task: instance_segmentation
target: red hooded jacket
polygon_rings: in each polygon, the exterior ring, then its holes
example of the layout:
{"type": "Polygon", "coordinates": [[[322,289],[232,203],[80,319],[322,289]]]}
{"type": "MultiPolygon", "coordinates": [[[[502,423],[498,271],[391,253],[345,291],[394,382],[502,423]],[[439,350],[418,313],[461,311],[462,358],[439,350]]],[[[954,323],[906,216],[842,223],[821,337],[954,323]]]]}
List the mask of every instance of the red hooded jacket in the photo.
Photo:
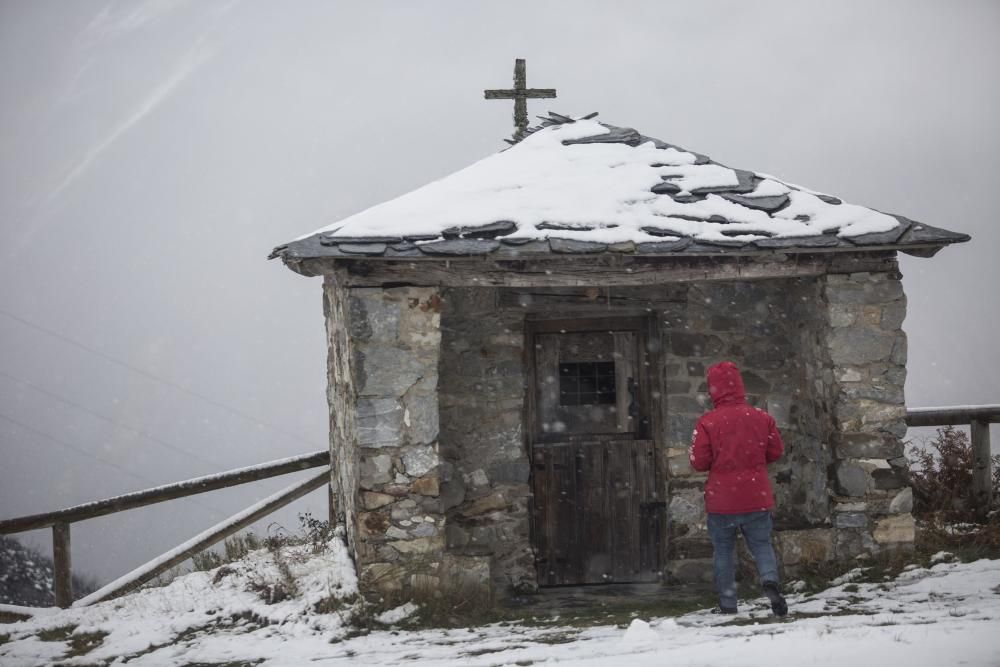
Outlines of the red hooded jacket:
{"type": "Polygon", "coordinates": [[[707,372],[708,388],[715,408],[701,417],[696,424],[689,456],[691,465],[695,470],[709,473],[705,488],[705,503],[708,513],[735,514],[773,509],[775,503],[766,465],[781,458],[784,447],[774,419],[769,414],[746,403],[744,384],[738,368],[732,362],[724,361],[709,368],[707,372]]]}

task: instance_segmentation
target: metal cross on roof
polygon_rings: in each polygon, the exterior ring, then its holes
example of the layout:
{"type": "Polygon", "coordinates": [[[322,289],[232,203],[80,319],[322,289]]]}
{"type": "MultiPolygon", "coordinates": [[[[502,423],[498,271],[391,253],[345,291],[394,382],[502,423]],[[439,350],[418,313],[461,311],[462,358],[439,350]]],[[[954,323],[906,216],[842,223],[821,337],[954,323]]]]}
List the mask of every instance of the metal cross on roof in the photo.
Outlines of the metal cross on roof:
{"type": "Polygon", "coordinates": [[[515,131],[513,138],[515,142],[520,141],[526,134],[528,126],[527,108],[526,99],[531,98],[556,98],[556,89],[527,89],[526,84],[526,68],[524,59],[516,59],[514,73],[514,89],[501,89],[485,90],[485,99],[515,99],[514,117],[515,131]]]}

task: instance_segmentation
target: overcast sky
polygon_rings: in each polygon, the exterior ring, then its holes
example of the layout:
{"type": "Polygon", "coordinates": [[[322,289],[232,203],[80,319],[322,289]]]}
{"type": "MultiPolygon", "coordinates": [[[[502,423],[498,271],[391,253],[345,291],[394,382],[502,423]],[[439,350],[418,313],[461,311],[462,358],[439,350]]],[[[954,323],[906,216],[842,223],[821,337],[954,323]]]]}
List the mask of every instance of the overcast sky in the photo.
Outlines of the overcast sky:
{"type": "MultiPolygon", "coordinates": [[[[138,488],[326,447],[327,422],[321,285],[264,259],[272,247],[466,166],[499,148],[511,131],[512,103],[483,100],[483,88],[510,87],[514,57],[527,58],[529,86],[558,88],[558,99],[529,102],[529,113],[588,114],[709,155],[724,164],[765,172],[862,204],[974,236],[971,243],[945,249],[935,259],[901,259],[909,305],[909,406],[1000,402],[998,331],[1000,144],[1000,2],[622,2],[237,2],[0,1],[0,518],[42,511],[138,488]]],[[[292,480],[280,479],[75,525],[73,553],[77,568],[106,581],[292,480]]],[[[323,514],[320,491],[276,519],[291,529],[303,507],[323,514]]],[[[47,549],[45,533],[30,533],[27,540],[47,549]]]]}

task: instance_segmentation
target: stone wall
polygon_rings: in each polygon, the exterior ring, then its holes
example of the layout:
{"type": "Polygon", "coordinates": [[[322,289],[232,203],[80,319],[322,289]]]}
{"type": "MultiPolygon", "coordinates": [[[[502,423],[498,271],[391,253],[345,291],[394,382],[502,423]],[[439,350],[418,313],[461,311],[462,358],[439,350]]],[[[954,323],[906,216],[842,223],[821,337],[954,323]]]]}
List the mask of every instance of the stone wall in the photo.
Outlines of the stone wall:
{"type": "MultiPolygon", "coordinates": [[[[695,421],[712,406],[704,373],[711,364],[728,358],[742,369],[749,402],[770,412],[776,419],[787,449],[783,458],[769,469],[777,503],[776,527],[786,530],[805,530],[830,524],[827,469],[831,459],[826,414],[827,398],[826,382],[833,378],[822,362],[822,331],[823,313],[819,283],[815,278],[734,283],[702,283],[685,286],[676,304],[662,312],[664,345],[667,421],[664,439],[667,468],[668,576],[682,580],[711,580],[711,544],[708,537],[702,491],[706,475],[692,470],[687,456],[695,421]]],[[[827,549],[820,559],[830,557],[827,549]]]]}
{"type": "Polygon", "coordinates": [[[735,283],[693,283],[630,288],[533,291],[480,288],[352,289],[348,300],[328,283],[327,305],[331,355],[331,405],[337,414],[350,399],[357,402],[356,418],[331,416],[332,448],[338,465],[339,509],[348,520],[349,533],[363,580],[378,589],[403,594],[422,587],[433,589],[461,572],[501,594],[534,589],[537,581],[530,539],[530,467],[523,422],[525,415],[524,323],[526,318],[646,315],[655,318],[659,328],[660,379],[667,416],[658,435],[666,498],[665,578],[711,580],[711,546],[707,536],[702,492],[705,476],[690,469],[687,452],[694,423],[711,405],[705,381],[705,368],[722,359],[734,360],[743,371],[750,402],[774,414],[786,442],[786,456],[770,469],[777,500],[777,548],[786,568],[912,544],[913,528],[902,450],[905,337],[900,328],[906,305],[897,275],[855,274],[735,283]]]}
{"type": "Polygon", "coordinates": [[[829,327],[826,339],[827,352],[833,369],[832,404],[834,468],[833,505],[834,547],[838,558],[845,558],[879,550],[911,547],[914,539],[914,521],[912,515],[912,492],[907,483],[907,468],[902,439],[906,434],[904,392],[906,353],[906,336],[900,328],[907,308],[899,274],[856,273],[848,275],[830,275],[825,280],[824,295],[829,327]]]}
{"type": "MultiPolygon", "coordinates": [[[[441,494],[442,480],[438,441],[439,429],[438,381],[441,300],[436,289],[426,288],[351,289],[345,313],[337,318],[330,316],[331,329],[346,315],[346,333],[350,341],[349,359],[355,405],[353,451],[334,438],[334,451],[341,468],[341,495],[348,521],[348,529],[363,588],[399,599],[439,594],[449,587],[487,578],[487,564],[467,559],[458,561],[444,553],[445,519],[441,494]]],[[[343,363],[343,346],[338,346],[338,355],[331,355],[331,366],[343,363]]]]}
{"type": "Polygon", "coordinates": [[[442,496],[447,517],[447,547],[451,553],[490,559],[494,588],[499,593],[533,590],[537,585],[529,532],[530,470],[523,429],[525,392],[524,375],[524,313],[497,308],[498,290],[481,288],[443,290],[441,378],[441,444],[446,473],[442,496]]]}

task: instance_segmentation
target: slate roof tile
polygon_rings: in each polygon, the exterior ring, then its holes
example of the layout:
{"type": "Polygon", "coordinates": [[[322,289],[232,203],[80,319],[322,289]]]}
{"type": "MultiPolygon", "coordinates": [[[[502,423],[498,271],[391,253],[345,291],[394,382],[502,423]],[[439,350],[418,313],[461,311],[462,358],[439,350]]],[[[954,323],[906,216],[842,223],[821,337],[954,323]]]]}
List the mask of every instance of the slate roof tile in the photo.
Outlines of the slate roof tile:
{"type": "Polygon", "coordinates": [[[314,257],[449,257],[503,255],[627,253],[644,254],[724,254],[752,250],[897,249],[927,256],[940,246],[970,240],[968,236],[843,202],[840,198],[814,192],[762,173],[726,167],[704,156],[629,129],[591,121],[595,114],[576,119],[552,113],[522,141],[459,172],[274,249],[271,257],[302,259],[314,257]]]}

